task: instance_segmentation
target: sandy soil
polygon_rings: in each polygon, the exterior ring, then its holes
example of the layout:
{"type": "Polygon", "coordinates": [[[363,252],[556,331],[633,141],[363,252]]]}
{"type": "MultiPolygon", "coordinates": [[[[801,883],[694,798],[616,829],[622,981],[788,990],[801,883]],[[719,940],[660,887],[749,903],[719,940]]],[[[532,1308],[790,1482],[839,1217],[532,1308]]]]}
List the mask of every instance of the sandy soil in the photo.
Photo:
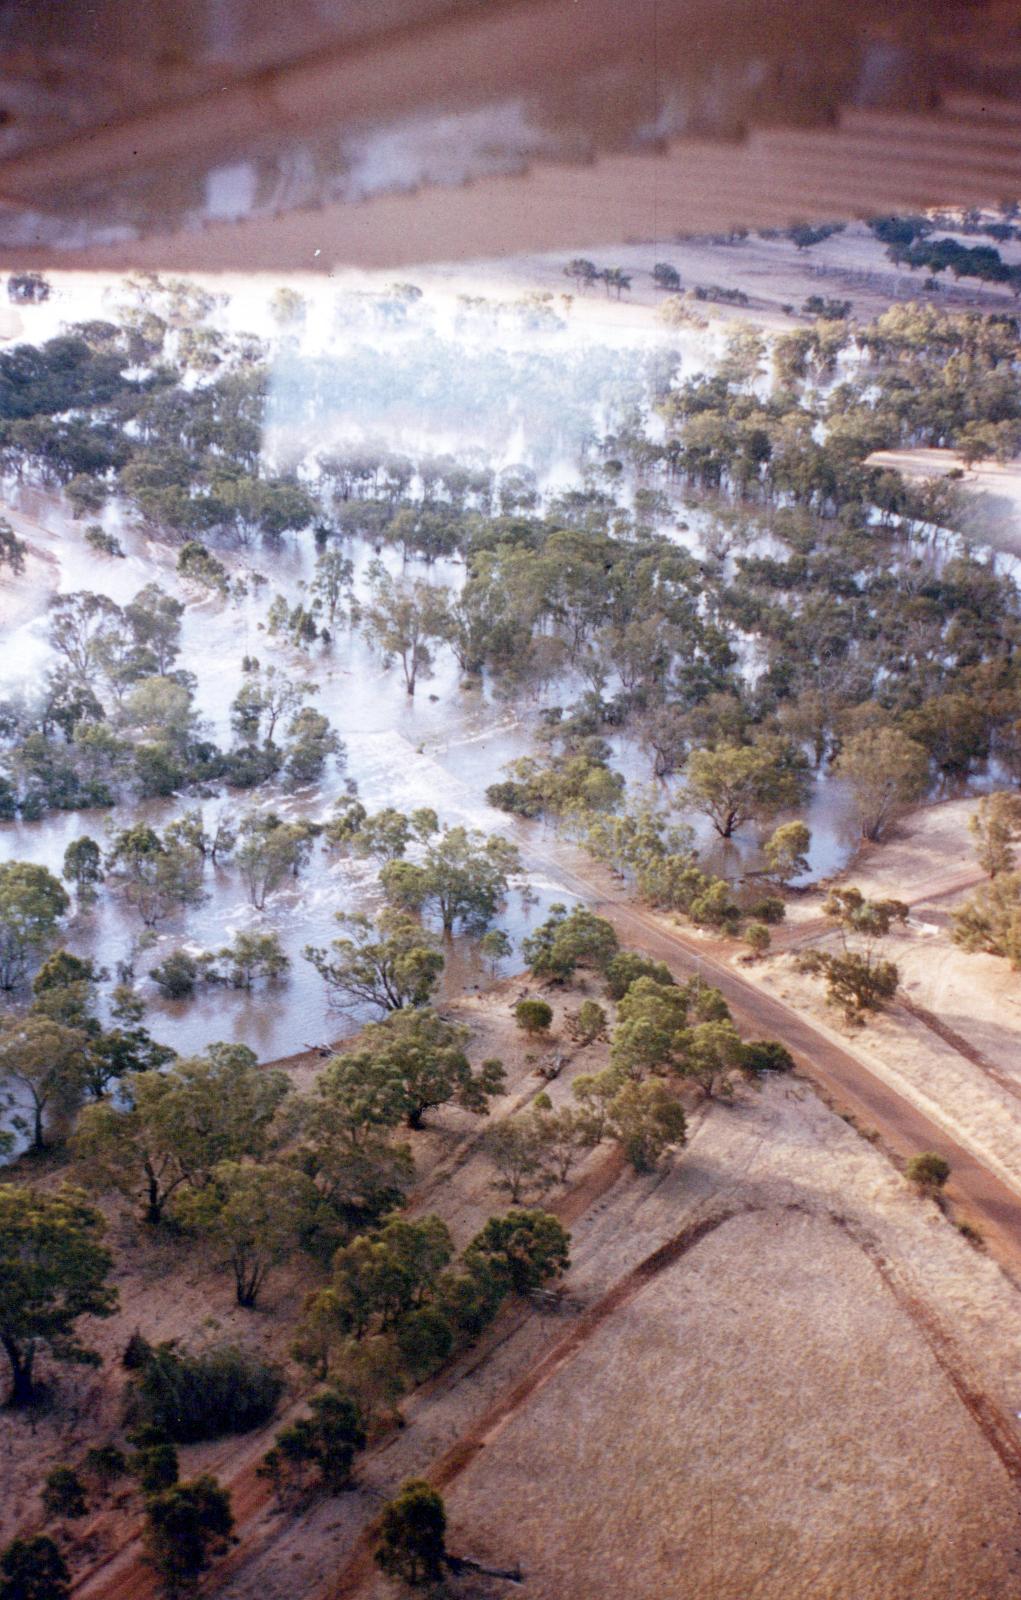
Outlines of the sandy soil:
{"type": "MultiPolygon", "coordinates": [[[[968,1245],[931,1203],[916,1198],[884,1157],[795,1080],[743,1091],[736,1107],[694,1109],[690,1145],[654,1176],[634,1177],[610,1150],[595,1151],[571,1174],[570,1188],[545,1197],[573,1229],[572,1265],[560,1314],[512,1306],[476,1349],[405,1402],[407,1425],[363,1457],[358,1491],[296,1512],[278,1509],[253,1473],[273,1429],[182,1451],[182,1470],[215,1469],[232,1488],[242,1543],[215,1578],[217,1595],[264,1600],[375,1591],[365,1534],[383,1498],[411,1473],[435,1473],[449,1499],[452,1549],[491,1565],[524,1567],[524,1595],[659,1600],[664,1592],[748,1597],[920,1595],[935,1590],[990,1599],[1016,1593],[1021,1440],[1012,1413],[1021,1403],[1014,1333],[1021,1300],[994,1263],[968,1245]]],[[[281,1357],[313,1267],[302,1260],[272,1279],[261,1312],[234,1310],[229,1280],[180,1243],[155,1244],[114,1222],[123,1307],[95,1336],[109,1363],[101,1374],[61,1373],[53,1411],[6,1427],[4,1531],[33,1522],[39,1477],[116,1430],[121,1379],[115,1360],[134,1326],[150,1337],[243,1338],[281,1357]]],[[[414,1209],[439,1211],[461,1244],[503,1201],[477,1145],[480,1123],[456,1111],[441,1111],[415,1142],[420,1174],[414,1209]]],[[[94,1570],[81,1595],[126,1600],[153,1592],[130,1537],[138,1502],[123,1496],[68,1532],[77,1566],[94,1570]]],[[[543,1086],[509,1012],[524,984],[511,979],[450,1009],[473,1027],[473,1056],[501,1054],[511,1080],[496,1115],[522,1104],[543,1086]]],[[[556,1048],[570,1056],[550,1093],[566,1098],[572,1077],[605,1061],[605,1044],[572,1055],[561,1013],[579,1002],[578,991],[559,997],[556,1048]]],[[[459,1594],[504,1593],[503,1586],[474,1578],[459,1594]]]]}
{"type": "MultiPolygon", "coordinates": [[[[796,973],[793,953],[781,954],[744,968],[746,976],[794,1007],[825,1032],[844,1038],[882,1076],[956,1138],[962,1138],[988,1166],[1016,1188],[1021,1188],[1021,991],[1017,974],[1001,958],[966,953],[951,941],[951,913],[980,877],[967,824],[976,801],[958,800],[926,808],[902,820],[890,842],[864,850],[842,880],[859,886],[867,895],[905,899],[913,908],[906,928],[894,931],[884,943],[884,953],[901,969],[901,991],[897,1003],[862,1029],[845,1025],[838,1010],[826,1005],[821,980],[796,973]]],[[[798,896],[790,907],[790,925],[778,942],[795,948],[806,943],[836,946],[820,915],[821,895],[798,896]]]]}
{"type": "MultiPolygon", "coordinates": [[[[432,1473],[445,1488],[454,1551],[495,1567],[522,1565],[525,1595],[551,1600],[611,1596],[875,1596],[945,1592],[986,1598],[1017,1592],[1015,1482],[961,1395],[990,1397],[1007,1431],[1018,1384],[1012,1337],[1017,1295],[997,1269],[958,1237],[930,1203],[914,1198],[884,1159],[798,1083],[748,1093],[734,1111],[714,1109],[699,1122],[688,1149],[657,1177],[625,1176],[575,1227],[570,1291],[594,1331],[574,1341],[568,1325],[548,1348],[521,1407],[490,1405],[477,1422],[469,1459],[436,1417],[430,1432],[449,1446],[432,1473]],[[650,1254],[701,1219],[727,1218],[661,1273],[640,1271],[650,1254]]],[[[384,1456],[365,1465],[366,1488],[384,1491],[426,1462],[415,1423],[384,1456]]],[[[362,1567],[362,1586],[341,1579],[336,1594],[386,1592],[362,1567]]],[[[440,1410],[464,1407],[469,1386],[464,1383],[440,1410]]],[[[500,1352],[507,1368],[513,1344],[530,1340],[527,1327],[500,1352]]]]}

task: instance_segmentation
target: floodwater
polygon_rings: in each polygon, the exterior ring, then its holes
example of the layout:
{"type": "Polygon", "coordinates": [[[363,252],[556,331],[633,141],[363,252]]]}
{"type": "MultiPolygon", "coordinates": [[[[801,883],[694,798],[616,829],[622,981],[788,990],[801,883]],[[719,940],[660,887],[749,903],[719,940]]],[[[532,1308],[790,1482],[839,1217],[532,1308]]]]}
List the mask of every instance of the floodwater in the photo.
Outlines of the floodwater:
{"type": "MultiPolygon", "coordinates": [[[[509,761],[528,752],[537,704],[501,701],[487,690],[463,689],[450,651],[438,650],[433,678],[420,679],[416,697],[406,695],[399,667],[385,668],[360,635],[339,630],[331,650],[293,651],[267,637],[262,620],[273,593],[283,592],[293,604],[312,575],[315,551],[311,535],[241,551],[225,558],[237,575],[254,566],[270,581],[240,603],[197,596],[176,577],[174,549],[147,538],[113,505],[104,520],[126,549],[126,559],[97,557],[83,542],[83,523],[75,523],[57,497],[29,488],[8,488],[8,508],[33,522],[28,536],[60,562],[60,591],[92,588],[123,604],[149,580],[186,602],[179,664],[197,675],[197,707],[218,742],[229,743],[229,705],[243,682],[241,659],[246,653],[319,684],[314,704],[328,716],[347,747],[344,765],[329,764],[321,783],[292,791],[275,784],[207,799],[150,800],[102,811],[54,813],[39,821],[0,824],[0,858],[39,861],[58,874],[66,844],[85,832],[103,842],[108,832],[139,819],[160,827],[195,804],[209,823],[224,810],[232,819],[251,807],[325,820],[351,779],[367,808],[433,806],[442,822],[510,833],[526,844],[530,831],[485,804],[484,791],[509,761]]],[[[247,992],[200,986],[193,999],[170,1001],[144,981],[151,1031],[182,1053],[198,1049],[216,1037],[240,1040],[268,1060],[341,1035],[358,1022],[331,1009],[323,982],[300,953],[306,944],[325,944],[338,933],[335,915],[377,908],[380,898],[373,862],[351,859],[317,842],[308,868],[271,894],[262,913],[253,908],[232,865],[206,866],[205,903],[159,925],[154,944],[135,958],[140,977],[174,948],[216,950],[240,930],[275,929],[293,963],[287,980],[247,992]]],[[[70,918],[67,946],[109,968],[131,956],[144,929],[114,890],[104,887],[94,908],[70,918]]],[[[846,808],[834,782],[819,781],[809,811],[813,875],[835,870],[847,852],[846,808]]],[[[50,659],[44,610],[8,635],[0,669],[0,691],[29,693],[50,659]]],[[[534,872],[513,888],[499,922],[517,942],[554,902],[574,897],[534,872]]],[[[696,830],[710,866],[734,872],[755,856],[752,834],[724,846],[705,823],[696,830]]],[[[614,752],[631,785],[648,784],[648,760],[630,740],[619,739],[614,752]]],[[[450,977],[459,984],[482,980],[468,941],[455,939],[449,953],[450,977]]],[[[459,562],[407,563],[407,571],[453,587],[464,579],[459,562]]],[[[349,542],[360,590],[374,550],[358,540],[349,542]]],[[[544,829],[542,849],[556,848],[553,832],[544,829]]],[[[398,572],[401,558],[387,551],[383,559],[398,572]]]]}

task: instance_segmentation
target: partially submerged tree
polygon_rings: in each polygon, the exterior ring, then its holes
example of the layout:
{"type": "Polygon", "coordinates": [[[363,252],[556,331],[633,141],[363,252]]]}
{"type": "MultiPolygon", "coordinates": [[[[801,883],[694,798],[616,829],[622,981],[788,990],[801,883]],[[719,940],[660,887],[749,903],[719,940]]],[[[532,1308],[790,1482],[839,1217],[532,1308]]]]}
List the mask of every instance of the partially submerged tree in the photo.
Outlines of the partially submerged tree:
{"type": "Polygon", "coordinates": [[[851,790],[863,838],[873,841],[884,839],[896,818],[924,797],[929,785],[929,758],[923,746],[895,727],[866,728],[844,740],[833,765],[835,775],[847,782],[851,790]]]}
{"type": "Polygon", "coordinates": [[[368,1004],[384,1012],[425,1005],[436,987],[445,961],[431,937],[415,918],[390,909],[381,912],[374,923],[366,916],[338,916],[338,922],[350,929],[350,937],[333,940],[329,950],[308,945],[303,953],[324,979],[336,1004],[348,1009],[368,1004]]]}
{"type": "Polygon", "coordinates": [[[17,988],[25,979],[32,960],[42,955],[55,938],[59,922],[69,909],[70,901],[59,881],[43,866],[28,862],[8,861],[0,864],[0,989],[7,991],[17,988]]]}

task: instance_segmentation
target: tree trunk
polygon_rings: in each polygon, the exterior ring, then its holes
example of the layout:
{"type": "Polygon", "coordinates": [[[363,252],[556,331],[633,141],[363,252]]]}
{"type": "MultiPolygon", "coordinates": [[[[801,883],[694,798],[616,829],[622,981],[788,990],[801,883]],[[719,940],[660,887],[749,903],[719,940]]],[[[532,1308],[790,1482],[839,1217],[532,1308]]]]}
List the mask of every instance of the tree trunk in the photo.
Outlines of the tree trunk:
{"type": "Polygon", "coordinates": [[[30,1344],[26,1352],[12,1339],[5,1335],[1,1340],[10,1363],[12,1384],[7,1403],[12,1407],[22,1407],[32,1404],[36,1397],[32,1376],[34,1349],[30,1344]]]}

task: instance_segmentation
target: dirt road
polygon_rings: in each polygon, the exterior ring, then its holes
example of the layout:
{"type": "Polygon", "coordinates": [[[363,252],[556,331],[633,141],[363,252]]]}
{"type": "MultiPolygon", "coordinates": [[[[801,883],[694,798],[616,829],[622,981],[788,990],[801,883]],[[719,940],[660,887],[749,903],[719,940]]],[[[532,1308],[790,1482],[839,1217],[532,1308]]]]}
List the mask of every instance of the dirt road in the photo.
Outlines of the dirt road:
{"type": "MultiPolygon", "coordinates": [[[[525,849],[528,859],[613,923],[623,941],[688,976],[699,974],[721,990],[744,1034],[781,1040],[793,1054],[801,1071],[824,1091],[840,1112],[851,1115],[864,1129],[877,1131],[886,1147],[904,1159],[924,1151],[937,1151],[949,1161],[953,1173],[946,1192],[964,1219],[980,1230],[992,1254],[1014,1275],[1021,1279],[1021,1194],[990,1171],[976,1154],[880,1078],[851,1050],[832,1041],[801,1013],[741,977],[702,940],[665,926],[662,920],[608,890],[596,875],[534,847],[525,849]]],[[[936,883],[925,886],[925,898],[932,898],[936,883]]]]}

